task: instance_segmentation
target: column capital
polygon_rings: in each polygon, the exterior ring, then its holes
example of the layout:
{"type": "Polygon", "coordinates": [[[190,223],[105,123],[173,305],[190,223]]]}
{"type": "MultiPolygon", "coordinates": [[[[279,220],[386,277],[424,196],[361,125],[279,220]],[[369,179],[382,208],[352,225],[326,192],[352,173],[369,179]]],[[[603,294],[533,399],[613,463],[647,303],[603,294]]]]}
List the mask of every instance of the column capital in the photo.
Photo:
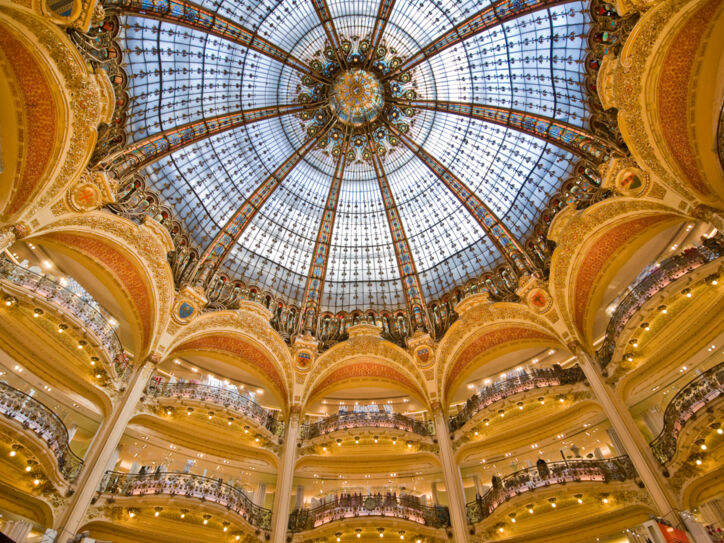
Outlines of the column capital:
{"type": "Polygon", "coordinates": [[[440,413],[444,414],[444,412],[443,407],[441,402],[437,400],[436,400],[432,402],[431,402],[430,406],[433,413],[433,414],[440,413]]]}
{"type": "Polygon", "coordinates": [[[146,359],[146,362],[151,364],[155,367],[156,366],[161,362],[163,357],[161,353],[155,351],[151,353],[150,353],[146,359]]]}
{"type": "Polygon", "coordinates": [[[15,223],[17,224],[6,225],[0,228],[0,252],[1,252],[8,248],[18,240],[24,238],[31,233],[30,227],[23,223],[15,223]]]}
{"type": "Polygon", "coordinates": [[[301,415],[302,409],[302,408],[301,404],[292,404],[290,407],[289,411],[290,417],[295,415],[297,416],[301,415]]]}

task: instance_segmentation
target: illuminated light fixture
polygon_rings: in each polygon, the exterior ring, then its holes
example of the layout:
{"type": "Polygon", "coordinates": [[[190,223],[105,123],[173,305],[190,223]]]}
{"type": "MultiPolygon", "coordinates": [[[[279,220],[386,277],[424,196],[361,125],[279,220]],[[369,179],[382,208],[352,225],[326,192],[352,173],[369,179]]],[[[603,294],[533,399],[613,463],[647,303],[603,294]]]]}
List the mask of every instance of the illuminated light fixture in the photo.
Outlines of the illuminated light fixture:
{"type": "Polygon", "coordinates": [[[528,511],[529,514],[534,514],[533,504],[527,504],[526,507],[528,511]]]}
{"type": "Polygon", "coordinates": [[[523,402],[519,402],[517,403],[519,410],[523,410],[523,402]]]}
{"type": "Polygon", "coordinates": [[[401,530],[398,532],[400,536],[400,539],[404,540],[405,538],[405,531],[403,530],[401,530]]]}
{"type": "Polygon", "coordinates": [[[407,447],[410,448],[412,447],[412,441],[407,441],[407,447]]]}
{"type": "Polygon", "coordinates": [[[184,519],[186,514],[188,511],[187,509],[182,509],[181,512],[180,518],[183,519],[184,519]]]}
{"type": "Polygon", "coordinates": [[[498,411],[498,414],[502,417],[506,416],[505,415],[504,410],[503,411],[502,409],[498,411]]]}
{"type": "Polygon", "coordinates": [[[516,521],[516,513],[509,513],[509,515],[508,515],[510,518],[512,523],[515,523],[516,521]]]}
{"type": "Polygon", "coordinates": [[[550,503],[552,508],[556,508],[557,506],[556,502],[556,498],[549,498],[548,500],[550,503]]]}
{"type": "Polygon", "coordinates": [[[203,523],[205,525],[207,525],[209,520],[211,517],[211,515],[209,514],[204,514],[203,517],[204,518],[203,523]]]}
{"type": "Polygon", "coordinates": [[[641,329],[642,327],[645,331],[649,331],[650,329],[649,323],[647,322],[645,322],[640,325],[641,329]]]}
{"type": "Polygon", "coordinates": [[[582,494],[575,494],[574,496],[579,504],[581,504],[583,503],[582,496],[583,498],[582,494]]]}
{"type": "Polygon", "coordinates": [[[188,407],[187,410],[187,415],[190,416],[194,410],[192,407],[188,407]]]}
{"type": "Polygon", "coordinates": [[[485,418],[483,421],[485,425],[485,426],[489,426],[489,419],[485,418]]]}
{"type": "Polygon", "coordinates": [[[154,508],[155,512],[154,513],[154,517],[159,517],[161,511],[163,511],[163,508],[158,506],[154,508]]]}
{"type": "Polygon", "coordinates": [[[393,445],[396,445],[397,441],[397,437],[393,437],[392,440],[393,445]]]}
{"type": "Polygon", "coordinates": [[[558,398],[559,402],[562,403],[565,401],[565,397],[563,395],[559,395],[558,398]]]}
{"type": "Polygon", "coordinates": [[[341,541],[342,532],[337,532],[335,533],[336,541],[339,542],[341,541]]]}
{"type": "Polygon", "coordinates": [[[260,442],[261,435],[260,434],[256,434],[255,437],[255,442],[260,442]]]}
{"type": "Polygon", "coordinates": [[[92,358],[91,356],[90,362],[91,366],[94,366],[99,359],[95,356],[93,356],[92,358]]]}
{"type": "Polygon", "coordinates": [[[11,450],[9,454],[11,456],[9,457],[13,457],[16,456],[16,452],[15,450],[11,450]]]}
{"type": "Polygon", "coordinates": [[[378,443],[378,436],[374,436],[373,439],[374,439],[374,443],[378,443]]]}
{"type": "Polygon", "coordinates": [[[165,411],[168,416],[169,414],[169,416],[173,414],[173,408],[171,407],[166,407],[165,411]]]}
{"type": "Polygon", "coordinates": [[[342,444],[342,440],[338,438],[336,441],[337,446],[340,447],[342,444]]]}
{"type": "Polygon", "coordinates": [[[692,296],[691,289],[689,288],[685,288],[680,292],[688,298],[691,298],[692,296]]]}
{"type": "Polygon", "coordinates": [[[244,427],[244,433],[247,434],[248,434],[249,430],[249,426],[247,425],[245,426],[244,427]]]}
{"type": "Polygon", "coordinates": [[[702,460],[697,458],[695,462],[697,465],[701,465],[702,464],[702,460]]]}
{"type": "Polygon", "coordinates": [[[33,483],[36,487],[37,486],[40,484],[40,480],[38,479],[34,479],[33,483]]]}
{"type": "Polygon", "coordinates": [[[706,449],[707,451],[707,448],[706,444],[701,444],[700,448],[705,451],[706,449]]]}
{"type": "Polygon", "coordinates": [[[476,429],[476,431],[474,431],[474,435],[477,436],[479,435],[479,433],[476,429]]]}
{"type": "Polygon", "coordinates": [[[632,362],[633,360],[633,353],[629,352],[625,354],[624,357],[628,362],[632,362]]]}
{"type": "Polygon", "coordinates": [[[323,452],[326,452],[327,451],[327,447],[325,446],[322,447],[323,452]]]}
{"type": "Polygon", "coordinates": [[[607,504],[609,503],[609,499],[608,494],[604,494],[602,498],[602,503],[607,504]]]}
{"type": "Polygon", "coordinates": [[[85,340],[80,340],[77,347],[79,349],[83,349],[84,347],[87,343],[85,340]]]}
{"type": "Polygon", "coordinates": [[[28,466],[25,467],[25,471],[27,472],[31,472],[32,471],[32,467],[28,465],[28,466]]]}
{"type": "Polygon", "coordinates": [[[377,529],[379,534],[380,538],[383,538],[384,536],[384,528],[379,528],[377,529]]]}
{"type": "Polygon", "coordinates": [[[264,394],[264,390],[260,388],[259,387],[256,391],[256,392],[258,395],[262,395],[264,394]]]}
{"type": "Polygon", "coordinates": [[[58,325],[58,333],[62,333],[66,330],[68,329],[68,325],[62,323],[58,325]]]}
{"type": "Polygon", "coordinates": [[[214,414],[213,410],[212,412],[211,410],[208,414],[208,419],[211,420],[213,418],[214,414]]]}
{"type": "Polygon", "coordinates": [[[3,299],[5,300],[5,305],[9,307],[13,307],[17,304],[17,300],[15,297],[11,296],[7,296],[3,299]]]}
{"type": "Polygon", "coordinates": [[[228,527],[230,524],[230,522],[228,521],[223,521],[223,532],[227,532],[228,531],[228,527]]]}
{"type": "Polygon", "coordinates": [[[501,533],[505,532],[504,531],[504,527],[500,526],[498,531],[501,533]]]}
{"type": "Polygon", "coordinates": [[[95,376],[97,379],[101,379],[102,378],[102,374],[100,373],[96,373],[95,376]]]}
{"type": "Polygon", "coordinates": [[[716,286],[718,283],[718,278],[719,278],[718,274],[713,274],[708,276],[707,276],[705,280],[709,285],[716,286]]]}
{"type": "Polygon", "coordinates": [[[361,538],[362,529],[356,528],[358,529],[355,529],[356,536],[357,538],[361,538]]]}
{"type": "Polygon", "coordinates": [[[667,314],[668,310],[666,305],[660,305],[657,309],[663,314],[667,314]]]}
{"type": "Polygon", "coordinates": [[[234,417],[228,417],[227,422],[228,426],[231,426],[234,419],[232,418],[234,417]]]}
{"type": "Polygon", "coordinates": [[[39,308],[35,308],[33,312],[33,317],[36,318],[37,318],[43,314],[43,310],[39,308]]]}
{"type": "Polygon", "coordinates": [[[541,405],[544,405],[545,403],[545,399],[543,397],[539,397],[538,400],[541,405]]]}
{"type": "Polygon", "coordinates": [[[135,516],[135,512],[129,510],[128,514],[130,518],[134,518],[135,516]]]}
{"type": "Polygon", "coordinates": [[[359,444],[359,439],[361,439],[357,436],[356,435],[354,439],[355,443],[355,444],[359,444]]]}

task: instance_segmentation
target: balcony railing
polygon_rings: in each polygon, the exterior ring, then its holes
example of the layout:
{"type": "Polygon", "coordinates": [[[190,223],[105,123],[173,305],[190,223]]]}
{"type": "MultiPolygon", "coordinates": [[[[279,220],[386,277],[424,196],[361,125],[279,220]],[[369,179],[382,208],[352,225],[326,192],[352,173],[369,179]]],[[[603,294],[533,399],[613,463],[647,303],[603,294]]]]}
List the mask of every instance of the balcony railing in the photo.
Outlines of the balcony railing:
{"type": "Polygon", "coordinates": [[[494,403],[519,393],[534,389],[572,384],[583,381],[585,377],[580,367],[576,366],[563,370],[559,365],[549,369],[535,369],[524,372],[512,378],[497,382],[484,388],[468,400],[464,408],[448,420],[449,431],[453,432],[461,428],[477,413],[494,403]]]}
{"type": "Polygon", "coordinates": [[[602,460],[583,460],[565,461],[545,464],[520,470],[502,478],[493,477],[491,488],[482,496],[466,504],[467,519],[469,524],[475,524],[487,518],[503,503],[517,496],[536,489],[556,484],[563,484],[571,482],[584,482],[591,481],[596,482],[623,481],[636,478],[636,472],[627,455],[614,458],[602,460]]]}
{"type": "Polygon", "coordinates": [[[665,464],[672,459],[676,452],[678,436],[687,421],[717,398],[724,395],[724,362],[711,368],[698,376],[682,388],[670,401],[664,413],[664,426],[660,433],[650,444],[654,455],[660,463],[665,464]]]}
{"type": "Polygon", "coordinates": [[[644,304],[659,292],[676,280],[690,272],[724,255],[724,244],[717,238],[705,239],[703,245],[687,251],[662,261],[658,268],[637,282],[618,304],[608,324],[604,341],[596,354],[603,369],[611,362],[616,346],[616,340],[629,321],[644,304]]]}
{"type": "Polygon", "coordinates": [[[293,510],[289,518],[288,530],[294,533],[307,531],[329,523],[349,518],[372,517],[389,517],[407,520],[435,528],[444,528],[450,525],[448,508],[440,506],[429,506],[422,504],[415,496],[399,496],[390,493],[383,495],[343,494],[326,503],[312,509],[305,508],[293,510]]]}
{"type": "Polygon", "coordinates": [[[274,414],[251,399],[236,392],[225,388],[193,383],[158,383],[153,377],[146,387],[146,395],[156,398],[180,399],[214,403],[232,411],[239,413],[263,427],[276,436],[282,436],[284,431],[284,422],[277,419],[274,414]]]}
{"type": "Polygon", "coordinates": [[[430,436],[434,434],[433,421],[421,421],[396,413],[379,412],[377,413],[352,413],[332,415],[314,423],[305,425],[301,428],[301,439],[310,439],[336,431],[340,430],[362,428],[390,428],[413,433],[423,436],[430,436]]]}
{"type": "Polygon", "coordinates": [[[0,259],[0,278],[41,297],[50,303],[59,306],[69,312],[81,321],[95,336],[112,361],[115,373],[118,378],[125,380],[130,374],[130,365],[122,344],[108,318],[90,302],[55,281],[17,265],[6,259],[0,259]]]}
{"type": "Polygon", "coordinates": [[[20,423],[23,427],[32,431],[46,443],[56,458],[59,470],[65,479],[70,481],[76,478],[84,461],[74,453],[70,448],[67,428],[60,418],[49,408],[39,401],[4,382],[0,382],[0,412],[7,417],[15,420],[20,423]]]}
{"type": "Polygon", "coordinates": [[[243,491],[220,480],[188,473],[174,472],[163,472],[147,474],[135,474],[107,471],[99,487],[99,492],[127,496],[162,495],[191,497],[221,505],[241,516],[251,525],[262,530],[268,531],[271,527],[271,510],[256,505],[243,491]]]}

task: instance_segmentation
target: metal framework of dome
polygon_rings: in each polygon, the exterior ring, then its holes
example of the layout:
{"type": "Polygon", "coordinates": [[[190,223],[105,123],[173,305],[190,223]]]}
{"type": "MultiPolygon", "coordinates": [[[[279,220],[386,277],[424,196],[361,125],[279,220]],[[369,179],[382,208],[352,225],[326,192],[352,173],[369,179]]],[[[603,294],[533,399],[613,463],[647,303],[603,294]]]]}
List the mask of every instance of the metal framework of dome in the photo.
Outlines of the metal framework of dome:
{"type": "Polygon", "coordinates": [[[596,164],[615,151],[615,146],[591,130],[589,94],[584,83],[589,34],[593,23],[588,4],[580,1],[526,0],[413,2],[409,0],[285,0],[268,2],[201,0],[110,0],[104,5],[119,16],[118,42],[128,80],[123,143],[101,158],[100,165],[124,180],[140,176],[173,211],[198,253],[186,276],[208,288],[215,279],[253,286],[296,308],[300,329],[324,314],[348,314],[354,311],[405,312],[414,328],[424,327],[430,304],[487,270],[507,270],[514,274],[535,273],[539,266],[524,245],[549,200],[582,159],[596,164]]]}

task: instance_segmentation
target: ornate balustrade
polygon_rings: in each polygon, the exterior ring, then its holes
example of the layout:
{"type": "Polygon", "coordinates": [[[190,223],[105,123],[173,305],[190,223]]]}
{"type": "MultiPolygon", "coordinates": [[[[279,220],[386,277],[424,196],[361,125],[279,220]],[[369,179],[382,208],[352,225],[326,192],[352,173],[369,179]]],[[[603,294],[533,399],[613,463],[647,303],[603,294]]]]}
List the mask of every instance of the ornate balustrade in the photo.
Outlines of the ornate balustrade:
{"type": "Polygon", "coordinates": [[[482,496],[466,504],[467,519],[469,524],[475,524],[487,518],[503,503],[519,495],[555,484],[564,484],[572,482],[599,482],[622,481],[635,478],[637,474],[627,455],[614,458],[602,460],[582,460],[564,461],[546,464],[540,466],[523,469],[501,478],[494,477],[491,488],[482,496]]]}
{"type": "Polygon", "coordinates": [[[124,380],[131,374],[131,365],[113,326],[110,324],[109,317],[103,314],[93,301],[85,299],[55,281],[19,266],[6,259],[0,259],[0,279],[7,281],[14,285],[42,298],[47,302],[60,307],[73,315],[98,339],[101,348],[105,350],[109,358],[113,363],[113,369],[117,378],[124,380]]]}
{"type": "Polygon", "coordinates": [[[424,436],[430,436],[434,434],[433,421],[419,421],[401,414],[393,413],[380,412],[376,413],[353,413],[332,415],[314,423],[305,425],[301,428],[300,439],[310,439],[339,430],[362,428],[391,428],[424,436]]]}
{"type": "Polygon", "coordinates": [[[717,398],[724,395],[724,361],[699,375],[682,388],[670,401],[664,413],[664,426],[660,433],[650,444],[654,455],[664,465],[673,458],[676,452],[678,436],[687,421],[694,417],[697,412],[704,408],[717,398]]]}
{"type": "Polygon", "coordinates": [[[75,479],[81,468],[84,461],[70,449],[67,428],[59,417],[49,408],[41,402],[1,381],[0,384],[0,412],[7,417],[15,420],[20,423],[23,427],[32,431],[47,444],[57,460],[59,470],[63,477],[69,481],[75,479]]]}
{"type": "Polygon", "coordinates": [[[658,268],[638,281],[618,304],[608,324],[604,341],[597,352],[597,357],[603,369],[611,362],[616,346],[616,340],[633,315],[649,300],[659,292],[676,280],[698,268],[724,255],[724,244],[720,238],[712,238],[703,240],[703,245],[689,250],[662,261],[658,268]]]}
{"type": "Polygon", "coordinates": [[[271,510],[255,505],[249,497],[240,489],[225,483],[220,480],[193,474],[176,472],[163,472],[148,474],[135,474],[107,471],[99,487],[99,492],[126,496],[163,495],[191,497],[221,505],[241,516],[251,525],[262,530],[268,531],[271,527],[271,510]]]}
{"type": "Polygon", "coordinates": [[[193,400],[221,405],[225,408],[238,413],[255,422],[260,426],[265,428],[274,435],[282,436],[284,431],[284,422],[277,419],[274,413],[261,406],[248,397],[244,396],[233,390],[225,388],[193,383],[179,383],[157,382],[156,378],[152,378],[145,390],[147,396],[158,398],[193,400]]]}
{"type": "Polygon", "coordinates": [[[293,533],[310,530],[329,523],[349,518],[372,517],[389,517],[407,520],[435,528],[444,528],[450,525],[449,512],[447,507],[437,506],[432,507],[422,504],[415,496],[399,496],[389,493],[385,495],[346,494],[312,509],[307,508],[297,509],[290,514],[288,528],[293,533]]]}
{"type": "Polygon", "coordinates": [[[449,418],[448,424],[450,433],[462,428],[472,417],[482,410],[494,403],[519,393],[534,389],[572,384],[584,381],[585,377],[580,367],[576,366],[563,370],[559,365],[549,369],[535,369],[524,372],[512,378],[497,382],[484,388],[479,392],[468,399],[465,406],[460,412],[449,418]]]}

